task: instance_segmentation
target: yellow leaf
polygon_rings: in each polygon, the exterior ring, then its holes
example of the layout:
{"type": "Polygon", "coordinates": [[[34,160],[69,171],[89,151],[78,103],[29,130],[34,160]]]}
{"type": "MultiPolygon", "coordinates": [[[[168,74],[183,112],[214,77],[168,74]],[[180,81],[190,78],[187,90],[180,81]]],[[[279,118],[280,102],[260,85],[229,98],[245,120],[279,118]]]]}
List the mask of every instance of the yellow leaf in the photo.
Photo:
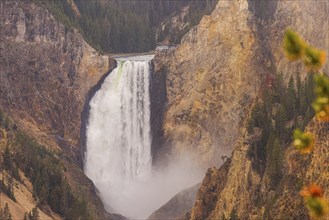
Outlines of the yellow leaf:
{"type": "Polygon", "coordinates": [[[317,70],[321,68],[324,64],[326,55],[325,52],[318,49],[317,48],[307,47],[305,50],[305,54],[304,63],[309,69],[313,70],[317,70]]]}
{"type": "Polygon", "coordinates": [[[283,47],[285,51],[285,53],[287,57],[290,61],[295,61],[299,59],[304,55],[304,51],[307,46],[306,42],[301,38],[300,39],[299,35],[290,29],[287,29],[285,32],[284,36],[283,47]]]}

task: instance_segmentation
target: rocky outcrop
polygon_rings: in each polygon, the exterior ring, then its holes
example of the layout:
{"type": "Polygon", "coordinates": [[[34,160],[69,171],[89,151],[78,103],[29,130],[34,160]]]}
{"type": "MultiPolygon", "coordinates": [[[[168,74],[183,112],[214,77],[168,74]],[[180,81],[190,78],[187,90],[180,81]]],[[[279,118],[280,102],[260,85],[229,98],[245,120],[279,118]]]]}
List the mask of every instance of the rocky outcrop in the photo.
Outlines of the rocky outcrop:
{"type": "Polygon", "coordinates": [[[211,16],[204,16],[199,25],[191,30],[183,39],[181,44],[175,50],[157,56],[156,71],[161,69],[163,65],[167,67],[167,86],[168,102],[164,125],[165,145],[172,147],[173,154],[179,154],[190,152],[195,154],[195,159],[204,165],[218,165],[218,160],[221,154],[229,154],[238,135],[239,122],[244,116],[247,107],[252,101],[255,96],[255,87],[258,86],[259,73],[251,67],[252,59],[256,52],[254,48],[255,38],[248,24],[248,3],[220,1],[211,16]]]}
{"type": "Polygon", "coordinates": [[[149,216],[148,219],[152,220],[153,219],[178,219],[184,217],[192,208],[193,207],[196,194],[201,184],[197,184],[193,186],[178,193],[171,199],[165,204],[149,216]]]}
{"type": "Polygon", "coordinates": [[[303,200],[299,193],[303,185],[307,185],[314,182],[326,190],[325,195],[328,199],[329,194],[328,189],[329,177],[326,164],[328,163],[329,154],[328,150],[329,144],[329,124],[313,120],[309,124],[306,130],[314,134],[316,141],[315,149],[311,155],[302,155],[291,146],[285,150],[283,163],[285,171],[281,182],[278,189],[274,190],[269,187],[267,183],[268,178],[266,174],[260,175],[251,165],[252,162],[247,152],[250,146],[244,143],[242,137],[233,153],[231,160],[230,165],[225,164],[219,169],[210,170],[207,175],[197,195],[196,202],[191,214],[191,219],[218,219],[222,217],[228,218],[234,211],[241,219],[269,219],[273,218],[278,219],[309,219],[308,214],[303,202],[303,200]],[[203,189],[207,189],[211,188],[214,195],[212,200],[209,200],[209,192],[203,189]],[[226,173],[221,178],[217,178],[220,173],[226,173]]]}
{"type": "MultiPolygon", "coordinates": [[[[283,179],[282,188],[274,190],[267,186],[267,177],[254,170],[250,159],[247,154],[250,147],[245,140],[244,120],[248,117],[252,104],[259,94],[259,90],[267,77],[282,71],[287,80],[291,74],[299,72],[303,75],[307,72],[301,63],[290,63],[285,57],[281,48],[284,30],[289,26],[302,35],[310,44],[323,49],[329,48],[329,42],[327,37],[327,31],[323,29],[327,24],[327,17],[328,3],[324,1],[315,4],[311,1],[265,1],[261,2],[244,0],[219,1],[216,8],[210,16],[204,16],[199,25],[191,29],[182,39],[182,43],[172,50],[158,54],[155,59],[155,72],[166,71],[167,105],[163,124],[164,134],[164,140],[163,147],[168,155],[179,155],[190,154],[194,155],[194,160],[204,166],[218,166],[221,162],[219,158],[224,154],[228,155],[235,149],[229,162],[225,163],[220,169],[213,169],[209,170],[198,193],[194,208],[187,218],[196,219],[219,219],[236,213],[243,219],[256,219],[273,217],[283,219],[290,215],[300,219],[307,217],[307,212],[299,195],[300,186],[307,182],[307,178],[300,178],[298,172],[304,173],[306,164],[309,173],[314,172],[318,175],[325,170],[319,166],[326,163],[328,154],[322,155],[322,161],[316,160],[317,167],[311,168],[308,164],[312,162],[294,162],[296,152],[291,155],[292,159],[285,159],[285,169],[289,170],[283,179]],[[291,167],[298,166],[298,171],[294,174],[291,167]],[[290,165],[290,160],[295,166],[290,165]]],[[[316,129],[315,132],[321,132],[328,140],[328,131],[324,132],[316,129]]],[[[294,150],[290,148],[285,153],[287,158],[294,150]]],[[[314,153],[314,157],[321,156],[314,153]]]]}
{"type": "MultiPolygon", "coordinates": [[[[33,192],[32,183],[24,176],[22,179],[23,184],[17,181],[15,181],[14,193],[17,201],[15,202],[5,194],[3,192],[1,195],[1,199],[0,208],[3,209],[5,205],[7,203],[12,217],[12,219],[24,219],[24,215],[27,213],[31,212],[33,208],[37,207],[37,201],[34,200],[33,196],[33,192]]],[[[40,219],[49,220],[61,220],[62,218],[53,212],[49,209],[45,211],[38,209],[40,219]]]]}
{"type": "Polygon", "coordinates": [[[216,192],[223,190],[227,181],[228,177],[228,172],[231,161],[229,158],[222,166],[220,170],[213,168],[209,168],[198,192],[197,195],[194,207],[191,211],[191,215],[190,218],[197,219],[206,219],[214,208],[218,199],[218,193],[216,192]]]}
{"type": "Polygon", "coordinates": [[[84,41],[81,35],[74,29],[69,28],[56,21],[54,17],[46,10],[29,2],[13,1],[1,2],[0,8],[1,12],[0,48],[1,52],[1,84],[0,88],[1,98],[1,106],[23,125],[40,140],[47,142],[48,137],[53,136],[53,141],[56,142],[56,135],[60,139],[64,139],[71,145],[77,147],[80,133],[80,116],[87,92],[95,85],[109,68],[108,57],[100,55],[84,41]]]}
{"type": "Polygon", "coordinates": [[[176,49],[163,53],[159,53],[155,60],[155,71],[162,71],[166,66],[166,85],[168,102],[163,124],[165,141],[164,146],[175,155],[188,153],[195,154],[195,160],[206,166],[219,165],[219,157],[224,154],[229,155],[239,136],[238,129],[242,126],[242,122],[266,77],[282,71],[287,77],[297,71],[304,72],[303,65],[299,63],[289,65],[282,52],[281,45],[284,30],[289,26],[298,32],[313,45],[322,48],[327,48],[329,44],[326,32],[323,28],[327,21],[326,10],[328,6],[326,2],[322,1],[317,4],[307,1],[265,1],[259,5],[254,1],[219,1],[211,16],[204,16],[199,25],[193,28],[183,37],[182,42],[176,49]],[[271,12],[266,14],[262,11],[271,12]]]}
{"type": "Polygon", "coordinates": [[[152,136],[151,149],[153,161],[153,164],[157,166],[166,162],[170,158],[165,158],[164,139],[163,121],[166,108],[167,100],[166,76],[166,69],[164,65],[162,70],[154,71],[154,62],[152,62],[150,71],[151,75],[150,92],[151,114],[150,119],[152,136]]]}
{"type": "Polygon", "coordinates": [[[0,80],[0,107],[10,115],[21,129],[41,143],[55,152],[60,152],[61,158],[67,169],[67,177],[77,194],[86,195],[88,207],[95,218],[105,219],[105,213],[101,201],[97,196],[92,182],[86,177],[81,169],[81,161],[79,152],[80,120],[82,110],[89,91],[111,67],[107,56],[102,56],[85,42],[77,30],[67,27],[60,23],[45,9],[29,1],[1,1],[0,6],[0,67],[1,71],[0,80]]]}
{"type": "Polygon", "coordinates": [[[156,30],[157,40],[160,44],[170,45],[179,43],[179,42],[183,36],[192,26],[189,16],[191,12],[190,10],[190,6],[188,5],[186,6],[181,8],[180,11],[176,12],[160,23],[159,28],[158,26],[156,30]]]}

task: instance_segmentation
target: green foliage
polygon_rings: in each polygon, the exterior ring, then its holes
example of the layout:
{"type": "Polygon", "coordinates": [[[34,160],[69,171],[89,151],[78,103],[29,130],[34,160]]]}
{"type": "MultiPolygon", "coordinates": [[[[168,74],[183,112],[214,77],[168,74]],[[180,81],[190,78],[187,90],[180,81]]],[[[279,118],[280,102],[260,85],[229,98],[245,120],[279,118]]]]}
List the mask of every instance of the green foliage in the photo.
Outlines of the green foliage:
{"type": "Polygon", "coordinates": [[[4,180],[5,179],[0,180],[0,188],[2,192],[6,194],[9,198],[16,202],[16,200],[13,189],[14,185],[14,181],[12,177],[9,177],[7,180],[7,185],[4,180]]]}
{"type": "Polygon", "coordinates": [[[2,165],[3,163],[3,169],[7,171],[10,175],[11,176],[15,178],[15,179],[19,181],[21,180],[20,177],[19,173],[18,168],[15,164],[13,160],[13,156],[10,152],[8,145],[7,145],[3,153],[3,160],[2,165]]]}
{"type": "MultiPolygon", "coordinates": [[[[329,78],[319,71],[321,69],[325,62],[326,55],[324,51],[306,45],[300,44],[300,51],[292,50],[287,45],[288,39],[292,42],[301,41],[299,35],[291,30],[286,30],[284,38],[284,49],[288,58],[294,60],[303,59],[305,66],[313,73],[317,74],[315,77],[315,88],[314,92],[316,95],[316,99],[312,104],[317,116],[318,120],[326,122],[329,122],[329,78]]],[[[329,202],[323,196],[323,189],[315,184],[311,184],[303,189],[300,193],[304,198],[305,204],[309,212],[312,217],[318,219],[322,218],[329,213],[329,202]]],[[[312,151],[314,144],[314,137],[311,133],[302,132],[299,128],[295,129],[293,134],[294,146],[298,149],[300,153],[308,154],[312,151]]]]}
{"type": "Polygon", "coordinates": [[[247,127],[248,132],[251,137],[255,137],[251,141],[251,145],[248,154],[252,159],[254,168],[261,173],[265,171],[264,167],[270,166],[270,168],[266,168],[271,179],[271,185],[275,187],[278,183],[280,178],[280,166],[274,158],[278,155],[281,155],[278,145],[282,148],[282,146],[287,146],[291,141],[292,130],[297,127],[303,129],[311,118],[314,116],[314,112],[310,106],[314,96],[312,92],[314,87],[312,75],[310,75],[303,81],[301,80],[299,75],[297,75],[296,80],[291,77],[287,86],[283,81],[283,76],[281,73],[276,75],[270,87],[263,89],[262,99],[255,103],[247,127]],[[255,128],[261,131],[259,137],[255,133],[255,128]],[[275,139],[281,140],[281,144],[275,143],[274,145],[275,139]]]}
{"type": "Polygon", "coordinates": [[[265,163],[266,153],[266,148],[265,148],[271,129],[272,129],[271,120],[265,110],[266,108],[266,104],[264,103],[256,103],[252,111],[251,118],[248,125],[250,134],[253,134],[255,128],[261,129],[261,133],[259,134],[260,136],[255,137],[249,150],[249,156],[259,163],[259,165],[260,165],[265,163]]]}
{"type": "MultiPolygon", "coordinates": [[[[169,28],[173,26],[172,24],[167,25],[164,30],[160,32],[157,40],[160,41],[164,40],[164,37],[168,36],[169,44],[175,45],[180,43],[181,39],[193,26],[197,25],[205,14],[209,14],[213,11],[218,1],[218,0],[195,1],[194,1],[179,0],[177,1],[170,1],[170,5],[177,6],[172,9],[179,8],[176,4],[183,4],[178,6],[180,6],[189,4],[190,9],[187,14],[184,21],[189,24],[184,29],[180,30],[177,28],[169,28]]],[[[166,13],[169,14],[171,13],[166,13]]]]}
{"type": "Polygon", "coordinates": [[[287,56],[291,61],[294,61],[300,59],[304,54],[304,52],[306,45],[305,41],[301,38],[300,39],[299,35],[290,29],[287,29],[284,35],[284,37],[283,46],[287,56]]]}
{"type": "Polygon", "coordinates": [[[5,127],[3,128],[9,129],[10,127],[10,123],[9,118],[5,116],[2,110],[0,108],[0,126],[5,127]]]}
{"type": "Polygon", "coordinates": [[[318,219],[328,214],[328,203],[324,198],[320,197],[308,197],[305,202],[307,207],[311,214],[313,216],[318,219]]]}
{"type": "Polygon", "coordinates": [[[287,115],[287,119],[289,120],[293,119],[296,114],[296,107],[297,98],[295,84],[294,78],[291,76],[289,81],[286,94],[287,94],[284,105],[286,110],[287,115]]]}
{"type": "Polygon", "coordinates": [[[39,199],[39,204],[47,204],[56,212],[68,219],[76,219],[80,218],[85,219],[90,219],[90,216],[86,208],[86,204],[78,197],[74,194],[63,175],[62,171],[64,168],[60,161],[50,152],[44,147],[38,144],[23,133],[18,133],[16,137],[16,144],[20,147],[21,151],[17,158],[16,164],[24,171],[31,181],[33,185],[34,192],[34,196],[39,199]]]}
{"type": "Polygon", "coordinates": [[[40,219],[39,214],[38,208],[36,207],[34,207],[31,211],[28,216],[29,220],[39,220],[40,219]]]}
{"type": "Polygon", "coordinates": [[[283,149],[278,139],[277,138],[273,141],[271,140],[272,138],[273,140],[274,134],[270,140],[266,148],[267,150],[267,156],[266,173],[269,178],[269,187],[273,189],[277,188],[276,187],[279,183],[280,182],[283,175],[283,149]]]}
{"type": "MultiPolygon", "coordinates": [[[[5,168],[9,176],[8,180],[0,182],[0,190],[5,193],[16,202],[13,191],[14,181],[12,177],[20,181],[18,172],[18,168],[23,171],[32,183],[33,187],[33,195],[37,200],[39,205],[49,205],[51,209],[66,219],[91,219],[86,202],[79,195],[75,195],[64,175],[63,171],[65,168],[58,158],[56,154],[46,149],[46,147],[40,145],[24,133],[12,127],[9,129],[4,128],[4,125],[0,124],[0,129],[5,129],[10,139],[10,149],[8,146],[4,149],[2,157],[4,158],[0,165],[5,168]]],[[[38,219],[38,211],[36,207],[26,217],[29,219],[38,219]]],[[[7,117],[2,113],[1,118],[7,117]]]]}
{"type": "Polygon", "coordinates": [[[298,149],[301,153],[309,153],[313,150],[314,144],[314,139],[312,135],[307,133],[302,132],[302,131],[298,128],[294,130],[293,134],[293,138],[294,140],[293,144],[297,150],[298,149]]]}
{"type": "Polygon", "coordinates": [[[9,149],[8,145],[7,147],[6,145],[3,155],[3,168],[6,170],[10,169],[11,165],[12,165],[11,160],[11,155],[9,149]]]}
{"type": "Polygon", "coordinates": [[[76,27],[76,23],[74,19],[74,13],[71,8],[71,7],[68,2],[69,1],[46,0],[31,0],[35,3],[38,4],[47,9],[56,17],[56,19],[68,27],[76,27]]]}
{"type": "Polygon", "coordinates": [[[233,208],[230,214],[229,219],[230,220],[239,220],[239,216],[238,218],[237,212],[235,208],[233,208]]]}
{"type": "Polygon", "coordinates": [[[86,39],[95,46],[100,48],[106,52],[142,52],[151,50],[155,48],[155,33],[146,17],[137,14],[132,11],[125,11],[112,2],[103,3],[93,0],[95,1],[75,1],[80,11],[81,16],[78,20],[78,25],[86,39]]]}
{"type": "Polygon", "coordinates": [[[79,10],[79,14],[75,11],[67,0],[63,1],[55,0],[32,0],[36,3],[48,9],[55,17],[69,28],[75,27],[81,32],[84,37],[93,47],[102,52],[120,53],[135,52],[144,52],[154,49],[156,45],[155,32],[154,30],[164,18],[179,10],[180,8],[189,4],[191,9],[188,14],[187,19],[191,21],[191,26],[186,28],[181,32],[166,30],[166,33],[160,33],[163,39],[164,35],[173,33],[170,39],[171,43],[175,43],[179,42],[182,36],[188,31],[190,27],[196,25],[201,19],[203,14],[211,12],[218,0],[197,1],[191,0],[180,0],[174,1],[170,0],[152,1],[141,0],[119,1],[112,0],[108,1],[94,0],[73,0],[79,10]]]}
{"type": "Polygon", "coordinates": [[[315,70],[315,71],[321,68],[323,65],[325,61],[325,52],[320,50],[316,48],[308,47],[306,47],[305,50],[305,55],[304,62],[305,66],[309,68],[311,70],[315,70]]]}
{"type": "Polygon", "coordinates": [[[313,108],[318,115],[318,118],[323,121],[329,121],[329,79],[327,76],[318,74],[314,77],[315,83],[315,89],[314,91],[316,95],[316,98],[312,104],[313,108]]]}

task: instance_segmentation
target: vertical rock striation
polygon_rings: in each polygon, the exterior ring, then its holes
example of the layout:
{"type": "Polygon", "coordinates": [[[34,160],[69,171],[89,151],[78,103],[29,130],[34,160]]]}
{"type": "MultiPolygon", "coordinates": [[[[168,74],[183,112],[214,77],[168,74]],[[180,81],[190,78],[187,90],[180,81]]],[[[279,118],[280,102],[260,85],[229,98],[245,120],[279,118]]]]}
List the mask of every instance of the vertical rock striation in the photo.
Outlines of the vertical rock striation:
{"type": "Polygon", "coordinates": [[[55,152],[61,151],[60,156],[67,169],[64,176],[78,195],[85,196],[90,213],[96,218],[104,219],[106,214],[100,200],[97,196],[92,182],[88,180],[80,168],[81,162],[79,151],[80,119],[83,106],[89,91],[111,67],[109,63],[109,57],[101,55],[87,44],[77,30],[67,27],[60,23],[45,9],[29,1],[1,1],[0,8],[0,107],[12,117],[20,128],[39,142],[55,152]]]}
{"type": "Polygon", "coordinates": [[[268,77],[281,71],[288,80],[289,76],[298,72],[305,75],[307,71],[301,63],[290,63],[285,57],[281,48],[284,30],[289,27],[295,30],[312,45],[324,49],[329,48],[328,21],[329,3],[325,1],[265,1],[234,0],[230,1],[219,1],[211,16],[204,16],[199,25],[192,29],[184,36],[180,45],[173,50],[158,54],[155,60],[155,72],[166,71],[167,105],[163,124],[164,134],[164,142],[163,147],[169,155],[185,155],[193,152],[195,161],[205,166],[219,165],[221,155],[228,154],[235,148],[230,161],[225,163],[221,168],[209,170],[198,193],[195,205],[191,213],[191,219],[217,219],[230,216],[234,212],[243,219],[277,218],[284,219],[288,216],[299,218],[307,218],[307,212],[300,197],[298,187],[292,183],[304,184],[311,180],[305,172],[317,177],[325,188],[327,184],[326,176],[319,175],[326,172],[321,165],[327,163],[328,153],[324,150],[328,144],[328,129],[319,127],[319,123],[315,122],[314,132],[323,134],[318,136],[323,144],[317,151],[312,158],[306,158],[304,162],[296,159],[292,149],[285,151],[285,165],[286,173],[279,193],[268,187],[266,177],[254,170],[247,153],[250,146],[245,143],[245,131],[243,121],[248,117],[252,104],[259,95],[259,91],[268,77]]]}
{"type": "Polygon", "coordinates": [[[160,71],[166,65],[167,77],[166,83],[168,103],[163,126],[165,141],[164,145],[171,147],[172,154],[184,154],[189,151],[202,165],[218,165],[218,160],[221,154],[229,154],[235,140],[238,135],[237,130],[240,121],[244,116],[246,108],[255,96],[255,87],[257,83],[258,73],[252,69],[250,63],[255,52],[254,47],[255,39],[253,33],[248,24],[247,19],[249,14],[247,2],[220,1],[211,16],[204,16],[199,25],[191,30],[188,34],[184,36],[182,42],[176,49],[160,55],[156,59],[155,71],[160,71]]]}
{"type": "Polygon", "coordinates": [[[329,154],[328,150],[329,144],[329,130],[328,123],[320,122],[314,119],[309,124],[305,130],[315,135],[316,143],[315,149],[311,155],[301,155],[292,147],[287,148],[284,153],[284,159],[282,162],[285,170],[284,175],[278,189],[273,191],[268,184],[268,177],[264,174],[260,175],[251,165],[251,161],[247,153],[250,146],[244,143],[245,138],[241,137],[233,153],[229,166],[225,165],[218,169],[214,169],[208,172],[197,195],[195,204],[192,210],[191,219],[217,219],[223,217],[228,218],[234,210],[240,219],[269,219],[273,218],[278,219],[309,219],[309,217],[302,198],[299,193],[303,185],[307,185],[313,182],[315,182],[325,189],[325,198],[329,196],[328,189],[329,178],[327,168],[329,154]],[[215,199],[209,200],[209,191],[203,190],[211,187],[215,199]],[[220,178],[217,177],[222,173],[226,174],[220,178]]]}
{"type": "Polygon", "coordinates": [[[53,135],[53,140],[64,139],[69,145],[78,146],[80,130],[80,116],[87,92],[95,85],[109,68],[108,57],[100,55],[84,41],[81,35],[75,29],[69,29],[60,23],[46,10],[30,2],[12,1],[5,1],[0,4],[0,15],[1,25],[0,34],[1,42],[0,46],[1,54],[0,64],[1,68],[0,93],[1,107],[10,112],[13,117],[34,136],[46,142],[53,135]]]}
{"type": "Polygon", "coordinates": [[[155,60],[155,71],[162,72],[166,67],[166,83],[168,103],[166,109],[163,126],[164,130],[164,147],[176,154],[184,154],[188,151],[196,155],[194,159],[207,166],[218,165],[220,156],[224,154],[229,155],[239,136],[239,130],[251,104],[258,95],[259,89],[267,77],[278,72],[283,72],[287,78],[298,71],[302,73],[306,71],[301,63],[288,63],[284,56],[281,45],[284,30],[289,26],[301,34],[311,44],[323,49],[329,48],[328,33],[323,27],[328,27],[328,1],[319,1],[315,4],[311,1],[265,1],[260,4],[256,1],[243,0],[239,1],[232,1],[219,1],[211,16],[204,16],[199,25],[193,28],[184,36],[180,45],[176,48],[165,53],[160,53],[155,60]]]}

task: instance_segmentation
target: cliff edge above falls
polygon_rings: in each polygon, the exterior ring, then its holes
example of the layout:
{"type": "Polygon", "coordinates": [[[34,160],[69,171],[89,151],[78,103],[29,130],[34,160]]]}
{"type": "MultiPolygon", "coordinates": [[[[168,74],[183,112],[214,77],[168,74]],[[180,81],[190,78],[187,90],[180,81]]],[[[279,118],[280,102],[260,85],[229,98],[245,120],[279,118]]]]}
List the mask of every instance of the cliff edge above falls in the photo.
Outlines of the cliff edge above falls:
{"type": "Polygon", "coordinates": [[[86,195],[89,211],[96,218],[105,219],[105,212],[103,206],[95,191],[93,184],[84,174],[77,164],[80,163],[79,144],[81,114],[88,92],[104,75],[111,67],[108,57],[101,55],[86,43],[77,30],[65,26],[57,21],[49,11],[29,1],[1,1],[0,7],[0,108],[8,114],[22,130],[38,142],[58,154],[66,169],[65,177],[77,195],[86,195]]]}
{"type": "Polygon", "coordinates": [[[327,1],[319,1],[315,4],[311,1],[266,1],[261,4],[249,0],[235,1],[219,1],[215,9],[210,16],[204,16],[199,25],[191,29],[183,38],[181,44],[174,49],[157,55],[155,59],[155,73],[165,75],[166,81],[167,102],[165,108],[163,127],[163,140],[162,150],[173,155],[185,155],[190,153],[193,159],[204,166],[219,166],[221,155],[229,155],[237,142],[242,121],[249,111],[250,107],[267,77],[282,71],[288,80],[290,74],[297,72],[306,72],[302,64],[288,64],[281,49],[281,44],[284,30],[289,26],[294,29],[313,45],[323,49],[329,47],[328,32],[323,27],[328,25],[327,18],[328,5],[327,1]],[[266,9],[271,9],[269,13],[261,13],[266,9]]]}

